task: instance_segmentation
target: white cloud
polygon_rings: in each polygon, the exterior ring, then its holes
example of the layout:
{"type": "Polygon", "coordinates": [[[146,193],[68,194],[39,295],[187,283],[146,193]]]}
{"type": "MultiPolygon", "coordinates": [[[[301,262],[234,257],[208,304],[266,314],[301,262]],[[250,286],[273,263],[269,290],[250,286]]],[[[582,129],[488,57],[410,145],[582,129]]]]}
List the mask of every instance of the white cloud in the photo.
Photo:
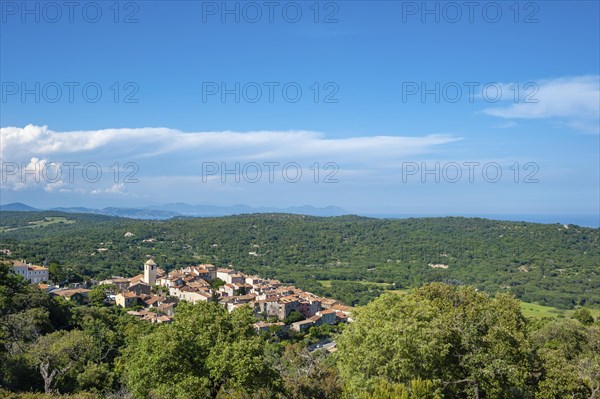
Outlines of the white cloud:
{"type": "Polygon", "coordinates": [[[55,164],[49,162],[45,159],[41,159],[33,157],[28,160],[20,163],[3,161],[2,166],[2,174],[0,186],[4,188],[9,188],[15,191],[19,191],[38,186],[42,186],[47,191],[52,191],[60,181],[60,179],[56,179],[52,172],[55,168],[55,164]]]}
{"type": "Polygon", "coordinates": [[[125,194],[126,192],[124,183],[116,183],[106,189],[95,189],[91,191],[90,190],[90,194],[104,194],[102,193],[109,194],[125,194]]]}
{"type": "Polygon", "coordinates": [[[305,131],[207,132],[182,132],[177,130],[161,128],[118,129],[66,132],[57,132],[49,130],[47,126],[37,126],[29,125],[24,128],[8,127],[0,129],[1,140],[0,153],[4,161],[18,161],[33,156],[78,158],[82,162],[98,161],[101,156],[105,159],[140,159],[159,155],[180,154],[193,152],[198,157],[213,156],[217,159],[235,158],[239,160],[248,160],[281,158],[336,157],[355,160],[418,154],[429,152],[436,146],[450,143],[460,139],[449,135],[430,135],[419,137],[387,136],[371,136],[348,138],[327,138],[321,133],[305,131]]]}
{"type": "Polygon", "coordinates": [[[59,192],[67,189],[62,188],[66,185],[65,184],[64,181],[60,180],[53,183],[47,183],[44,188],[45,191],[48,192],[52,192],[58,190],[59,192]]]}
{"type": "Polygon", "coordinates": [[[525,102],[521,99],[510,106],[486,108],[483,112],[489,115],[507,119],[532,119],[551,118],[556,119],[564,125],[578,130],[597,133],[600,116],[600,76],[583,76],[539,81],[538,85],[539,91],[531,96],[531,100],[537,100],[537,102],[525,102]]]}
{"type": "MultiPolygon", "coordinates": [[[[308,131],[202,132],[185,132],[164,128],[115,129],[66,132],[53,131],[46,126],[29,125],[23,128],[9,127],[0,129],[0,150],[3,166],[10,163],[17,166],[17,172],[3,180],[2,188],[11,190],[42,189],[49,193],[84,193],[99,196],[140,196],[149,191],[154,192],[157,186],[150,183],[156,178],[165,178],[181,187],[182,176],[201,177],[203,162],[226,163],[226,168],[234,167],[237,163],[256,162],[262,166],[266,162],[280,162],[278,173],[286,162],[299,162],[305,176],[315,173],[311,166],[318,162],[323,176],[330,172],[324,169],[326,162],[334,162],[346,171],[354,168],[371,170],[372,174],[384,173],[387,166],[399,161],[435,151],[442,146],[461,139],[450,135],[428,135],[419,137],[399,136],[368,136],[344,138],[328,137],[321,133],[308,131]],[[28,168],[39,170],[37,176],[23,181],[22,170],[26,164],[28,168]],[[51,180],[40,171],[47,171],[46,175],[55,176],[54,169],[48,166],[56,164],[62,169],[62,177],[51,180]],[[145,182],[144,187],[128,184],[139,180],[145,182]],[[77,162],[73,170],[66,166],[68,162],[77,162]],[[132,162],[135,168],[126,168],[127,162],[132,162]],[[86,172],[86,164],[95,165],[86,172]],[[114,170],[117,162],[119,173],[114,170]],[[93,176],[102,176],[97,181],[93,176]]],[[[186,183],[196,188],[214,186],[208,183],[217,177],[205,176],[209,181],[186,183]]]]}
{"type": "Polygon", "coordinates": [[[85,178],[82,167],[74,168],[70,170],[67,164],[59,162],[50,162],[46,159],[41,159],[37,157],[33,157],[27,161],[23,162],[3,161],[1,170],[0,189],[7,189],[13,191],[35,190],[40,189],[48,193],[111,194],[127,194],[124,183],[115,183],[105,188],[96,188],[100,186],[107,186],[106,180],[110,181],[114,178],[114,174],[109,174],[105,180],[99,179],[90,180],[85,178]]]}

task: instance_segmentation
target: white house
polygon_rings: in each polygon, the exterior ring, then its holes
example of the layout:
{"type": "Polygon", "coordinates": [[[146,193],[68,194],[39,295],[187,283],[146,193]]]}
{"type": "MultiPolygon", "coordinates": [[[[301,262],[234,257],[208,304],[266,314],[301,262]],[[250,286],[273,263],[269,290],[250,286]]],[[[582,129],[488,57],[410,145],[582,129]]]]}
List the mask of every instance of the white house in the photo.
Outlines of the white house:
{"type": "Polygon", "coordinates": [[[44,282],[49,280],[49,273],[48,268],[30,264],[32,263],[26,263],[22,261],[13,261],[13,272],[24,277],[32,283],[39,283],[44,282]]]}

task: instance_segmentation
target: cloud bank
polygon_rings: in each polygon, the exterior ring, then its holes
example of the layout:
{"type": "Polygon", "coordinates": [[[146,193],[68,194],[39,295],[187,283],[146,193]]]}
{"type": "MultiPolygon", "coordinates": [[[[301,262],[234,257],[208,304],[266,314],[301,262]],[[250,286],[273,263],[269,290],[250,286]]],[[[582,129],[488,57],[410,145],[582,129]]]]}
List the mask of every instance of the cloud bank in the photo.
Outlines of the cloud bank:
{"type": "Polygon", "coordinates": [[[541,119],[546,118],[555,120],[573,129],[589,133],[598,133],[600,120],[600,76],[585,76],[538,81],[539,91],[531,96],[528,103],[523,100],[509,106],[487,108],[483,112],[489,115],[506,119],[541,119]]]}
{"type": "Polygon", "coordinates": [[[328,137],[324,133],[310,131],[196,132],[187,132],[166,128],[105,129],[99,130],[59,132],[44,126],[28,125],[24,127],[6,127],[0,129],[0,154],[3,165],[2,188],[18,190],[40,186],[48,192],[81,192],[82,187],[66,183],[64,173],[61,179],[49,182],[40,170],[51,164],[77,163],[74,172],[93,176],[85,179],[88,184],[98,172],[116,178],[102,186],[100,181],[86,191],[91,194],[127,194],[128,190],[123,185],[123,173],[117,176],[113,165],[118,162],[120,167],[133,163],[136,169],[135,173],[145,176],[147,180],[166,177],[176,179],[183,176],[198,176],[202,162],[297,162],[305,169],[315,162],[333,162],[349,169],[377,169],[406,158],[433,152],[438,148],[461,139],[452,135],[435,134],[417,137],[407,136],[368,136],[344,138],[328,137]],[[22,174],[8,173],[4,165],[17,164],[19,169],[33,170],[27,181],[23,181],[22,174]],[[93,163],[91,170],[79,170],[87,163],[93,163]]]}

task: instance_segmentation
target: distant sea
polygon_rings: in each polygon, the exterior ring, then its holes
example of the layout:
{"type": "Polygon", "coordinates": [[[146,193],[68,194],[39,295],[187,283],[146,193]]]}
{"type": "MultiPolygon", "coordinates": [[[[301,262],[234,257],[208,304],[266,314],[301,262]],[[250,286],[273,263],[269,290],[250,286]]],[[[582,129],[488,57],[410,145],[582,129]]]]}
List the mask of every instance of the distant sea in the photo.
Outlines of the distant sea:
{"type": "Polygon", "coordinates": [[[556,223],[577,225],[585,227],[600,228],[600,214],[592,215],[567,215],[558,215],[554,214],[550,215],[545,215],[541,214],[533,215],[489,214],[466,215],[432,214],[360,214],[363,216],[379,218],[399,219],[425,217],[475,217],[498,220],[531,222],[535,223],[554,224],[556,223]]]}

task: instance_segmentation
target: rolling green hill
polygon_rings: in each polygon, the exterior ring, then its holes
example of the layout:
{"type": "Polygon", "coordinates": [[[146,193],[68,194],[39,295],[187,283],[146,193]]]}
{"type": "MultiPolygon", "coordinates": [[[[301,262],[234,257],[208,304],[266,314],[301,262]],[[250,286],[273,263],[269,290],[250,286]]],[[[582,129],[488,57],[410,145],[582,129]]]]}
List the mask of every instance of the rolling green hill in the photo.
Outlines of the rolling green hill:
{"type": "Polygon", "coordinates": [[[470,284],[488,292],[509,291],[525,301],[567,309],[580,305],[600,306],[600,230],[569,225],[497,221],[475,218],[431,218],[388,220],[349,216],[324,218],[284,214],[262,214],[212,218],[181,218],[164,221],[136,220],[95,215],[52,212],[0,212],[0,249],[11,249],[13,257],[39,263],[47,259],[53,273],[60,275],[73,274],[88,278],[100,278],[112,275],[131,275],[139,273],[147,256],[152,256],[161,267],[168,270],[190,264],[209,262],[221,267],[230,265],[242,271],[280,279],[316,293],[332,296],[350,304],[364,304],[387,289],[400,289],[417,286],[426,282],[439,281],[455,284],[470,284]],[[134,236],[124,237],[130,231],[134,236]]]}

